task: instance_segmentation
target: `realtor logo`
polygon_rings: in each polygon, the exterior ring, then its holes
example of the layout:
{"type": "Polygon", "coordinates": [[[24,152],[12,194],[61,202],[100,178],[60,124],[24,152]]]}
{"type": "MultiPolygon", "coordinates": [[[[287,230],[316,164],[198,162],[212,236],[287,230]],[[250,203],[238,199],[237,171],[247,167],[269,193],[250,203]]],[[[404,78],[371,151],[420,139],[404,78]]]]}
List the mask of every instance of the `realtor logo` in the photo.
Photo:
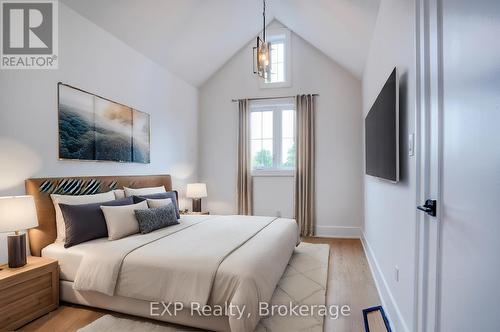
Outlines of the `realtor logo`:
{"type": "Polygon", "coordinates": [[[57,69],[58,64],[57,53],[58,47],[57,0],[33,1],[1,1],[1,16],[2,21],[1,28],[1,69],[57,69]]]}

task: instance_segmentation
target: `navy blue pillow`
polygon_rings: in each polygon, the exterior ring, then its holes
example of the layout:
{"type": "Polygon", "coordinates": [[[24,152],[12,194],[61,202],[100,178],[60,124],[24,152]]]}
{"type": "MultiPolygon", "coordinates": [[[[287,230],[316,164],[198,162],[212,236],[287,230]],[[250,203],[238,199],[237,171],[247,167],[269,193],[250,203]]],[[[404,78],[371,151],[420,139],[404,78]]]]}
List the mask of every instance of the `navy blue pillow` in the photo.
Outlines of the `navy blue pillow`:
{"type": "Polygon", "coordinates": [[[64,247],[67,248],[91,240],[108,236],[108,232],[104,215],[100,207],[103,206],[121,206],[134,204],[134,201],[132,197],[125,198],[101,203],[96,203],[76,205],[59,204],[62,212],[64,221],[65,223],[66,235],[64,247]]]}
{"type": "Polygon", "coordinates": [[[175,208],[177,219],[181,218],[180,217],[179,209],[177,201],[177,193],[174,191],[169,191],[171,192],[160,193],[145,195],[136,196],[132,196],[134,200],[134,204],[140,203],[141,202],[147,199],[163,199],[170,198],[175,208]]]}

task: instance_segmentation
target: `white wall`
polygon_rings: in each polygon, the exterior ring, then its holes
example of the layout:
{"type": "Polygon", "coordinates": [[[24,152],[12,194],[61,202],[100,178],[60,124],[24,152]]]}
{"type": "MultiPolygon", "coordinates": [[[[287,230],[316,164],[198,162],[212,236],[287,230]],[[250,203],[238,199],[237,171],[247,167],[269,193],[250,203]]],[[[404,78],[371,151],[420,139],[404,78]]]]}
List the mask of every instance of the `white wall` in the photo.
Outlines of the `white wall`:
{"type": "MultiPolygon", "coordinates": [[[[206,208],[215,213],[236,213],[236,202],[237,110],[237,104],[230,101],[235,98],[294,95],[300,93],[320,93],[317,103],[317,232],[323,235],[358,235],[362,220],[361,85],[360,81],[347,71],[297,35],[292,32],[292,84],[291,88],[269,89],[260,89],[258,80],[252,72],[252,62],[251,51],[253,41],[244,47],[200,88],[200,128],[199,137],[200,157],[199,161],[200,179],[208,184],[208,198],[204,200],[206,208]]],[[[255,181],[256,189],[267,188],[254,194],[256,214],[268,213],[275,216],[277,209],[289,209],[293,201],[293,176],[286,179],[260,178],[255,181]],[[288,197],[288,203],[282,202],[278,207],[274,205],[276,197],[288,197]],[[273,185],[277,180],[281,185],[273,185]]],[[[276,21],[272,26],[280,26],[276,21]]]]}
{"type": "Polygon", "coordinates": [[[253,200],[253,211],[254,215],[267,216],[281,216],[287,218],[294,218],[294,178],[289,176],[277,176],[273,177],[265,176],[257,176],[253,178],[253,189],[255,193],[253,200]]]}
{"type": "Polygon", "coordinates": [[[364,216],[364,235],[365,247],[386,309],[397,331],[411,330],[415,319],[413,311],[414,307],[415,264],[416,260],[415,247],[416,198],[415,157],[408,157],[407,144],[408,133],[414,133],[415,121],[415,65],[414,0],[382,0],[376,25],[363,77],[363,112],[365,117],[394,66],[398,68],[400,80],[400,143],[401,183],[394,184],[364,175],[364,216]],[[395,279],[395,266],[399,267],[399,283],[395,279]]]}
{"type": "MultiPolygon", "coordinates": [[[[24,180],[29,177],[98,175],[172,174],[174,189],[185,190],[184,183],[197,179],[197,124],[198,94],[197,89],[184,82],[163,69],[119,40],[59,2],[59,70],[0,70],[0,196],[24,194],[24,180]],[[60,81],[73,85],[151,114],[151,163],[147,165],[109,163],[58,161],[57,94],[57,84],[60,81]]],[[[0,263],[5,262],[7,257],[5,235],[0,235],[0,263]]]]}

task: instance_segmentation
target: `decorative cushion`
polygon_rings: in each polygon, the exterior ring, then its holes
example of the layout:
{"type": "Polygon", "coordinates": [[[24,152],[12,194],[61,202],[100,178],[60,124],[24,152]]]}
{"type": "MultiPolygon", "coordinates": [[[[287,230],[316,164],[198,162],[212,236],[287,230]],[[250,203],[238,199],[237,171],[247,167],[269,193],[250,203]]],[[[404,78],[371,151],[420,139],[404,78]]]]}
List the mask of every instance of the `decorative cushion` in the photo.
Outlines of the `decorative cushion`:
{"type": "Polygon", "coordinates": [[[161,186],[157,187],[137,188],[132,188],[124,187],[125,197],[137,195],[135,196],[141,196],[154,194],[161,193],[165,193],[166,191],[164,186],[161,186]]]}
{"type": "Polygon", "coordinates": [[[113,192],[115,195],[116,200],[117,199],[121,199],[126,197],[125,195],[125,191],[122,189],[117,189],[113,190],[113,192]]]}
{"type": "Polygon", "coordinates": [[[121,206],[133,204],[133,199],[131,197],[120,199],[102,203],[96,203],[76,205],[59,204],[63,216],[66,228],[64,248],[66,248],[88,241],[99,238],[108,236],[107,226],[101,206],[121,206]]]}
{"type": "Polygon", "coordinates": [[[142,234],[150,233],[155,230],[178,224],[176,213],[174,205],[171,203],[167,205],[162,207],[146,209],[135,210],[135,214],[139,225],[139,229],[142,234]]]}
{"type": "Polygon", "coordinates": [[[171,198],[168,198],[164,199],[147,199],[148,207],[151,208],[155,208],[167,206],[169,204],[173,204],[172,200],[171,198]]]}
{"type": "Polygon", "coordinates": [[[108,234],[108,240],[116,240],[139,232],[139,226],[133,210],[140,209],[148,209],[147,201],[144,201],[139,203],[125,206],[101,206],[106,222],[108,234]]]}
{"type": "Polygon", "coordinates": [[[66,229],[63,216],[59,204],[75,205],[82,204],[97,203],[101,203],[110,201],[115,200],[115,196],[113,192],[109,190],[109,192],[92,195],[66,195],[52,194],[50,195],[54,205],[55,210],[56,222],[57,237],[56,241],[60,242],[65,240],[66,229]]]}
{"type": "Polygon", "coordinates": [[[173,191],[169,191],[171,192],[159,193],[155,194],[147,195],[134,196],[134,203],[136,203],[147,200],[148,199],[163,199],[170,198],[175,208],[176,212],[177,219],[181,218],[180,217],[179,208],[176,196],[176,193],[173,191]]]}

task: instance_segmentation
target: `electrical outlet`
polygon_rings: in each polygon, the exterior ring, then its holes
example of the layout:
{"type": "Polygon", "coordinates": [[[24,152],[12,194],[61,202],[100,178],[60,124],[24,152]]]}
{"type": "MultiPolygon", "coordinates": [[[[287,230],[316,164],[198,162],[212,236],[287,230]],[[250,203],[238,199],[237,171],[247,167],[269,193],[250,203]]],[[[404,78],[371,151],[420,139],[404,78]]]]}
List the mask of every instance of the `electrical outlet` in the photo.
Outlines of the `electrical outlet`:
{"type": "Polygon", "coordinates": [[[399,282],[399,267],[397,266],[395,266],[394,273],[395,281],[398,282],[399,282]]]}

